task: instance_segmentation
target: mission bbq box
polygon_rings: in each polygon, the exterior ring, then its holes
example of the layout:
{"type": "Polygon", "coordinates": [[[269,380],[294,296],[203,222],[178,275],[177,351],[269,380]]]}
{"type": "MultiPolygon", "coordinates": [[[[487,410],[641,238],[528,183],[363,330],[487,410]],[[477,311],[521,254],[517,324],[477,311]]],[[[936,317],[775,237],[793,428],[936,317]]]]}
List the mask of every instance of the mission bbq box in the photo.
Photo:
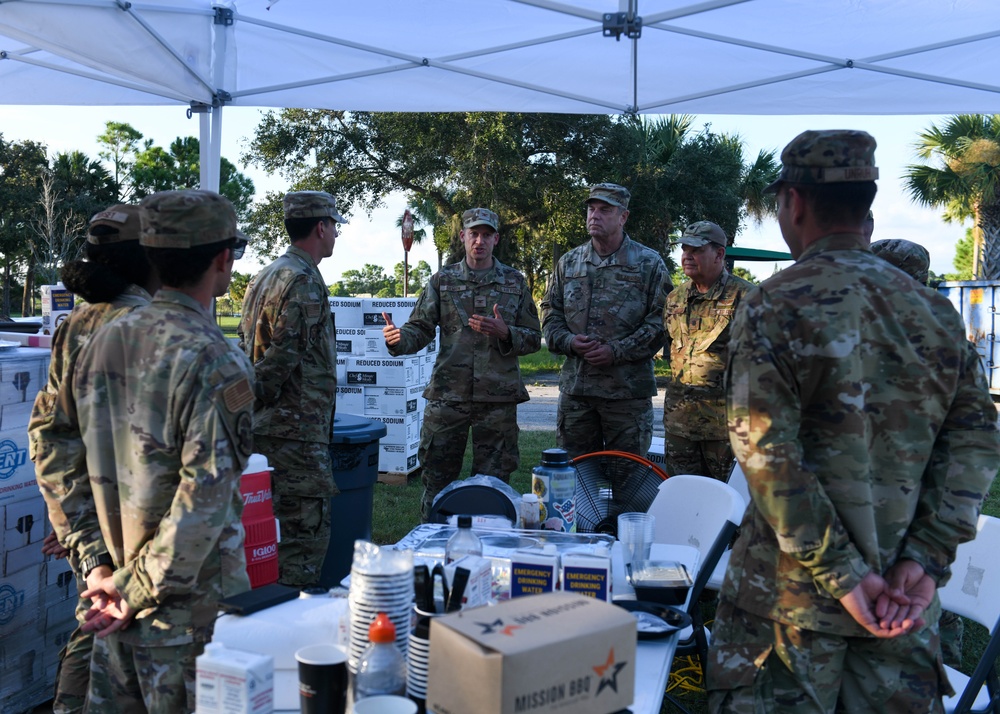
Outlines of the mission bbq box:
{"type": "Polygon", "coordinates": [[[427,709],[438,714],[510,714],[552,712],[572,712],[576,714],[612,714],[632,704],[635,690],[636,622],[630,612],[594,598],[559,592],[510,599],[492,607],[467,610],[432,619],[431,627],[427,709]]]}

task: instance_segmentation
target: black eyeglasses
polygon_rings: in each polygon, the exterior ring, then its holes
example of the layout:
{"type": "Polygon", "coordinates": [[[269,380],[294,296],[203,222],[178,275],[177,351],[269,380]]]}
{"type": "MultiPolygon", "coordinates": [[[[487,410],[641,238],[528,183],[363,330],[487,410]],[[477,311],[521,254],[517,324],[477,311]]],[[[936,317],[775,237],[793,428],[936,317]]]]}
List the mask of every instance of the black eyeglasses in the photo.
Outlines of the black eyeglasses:
{"type": "Polygon", "coordinates": [[[233,259],[237,260],[243,257],[248,241],[234,237],[231,248],[233,259]]]}

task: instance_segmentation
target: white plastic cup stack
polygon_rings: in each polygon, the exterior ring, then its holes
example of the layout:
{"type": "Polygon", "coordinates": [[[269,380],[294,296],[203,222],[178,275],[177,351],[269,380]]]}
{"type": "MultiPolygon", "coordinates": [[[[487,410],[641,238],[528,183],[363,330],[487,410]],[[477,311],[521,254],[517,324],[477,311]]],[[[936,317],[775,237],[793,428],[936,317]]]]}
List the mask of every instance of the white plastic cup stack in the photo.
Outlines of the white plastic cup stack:
{"type": "Polygon", "coordinates": [[[411,626],[411,615],[414,593],[412,550],[396,551],[359,540],[355,542],[355,550],[349,592],[350,622],[349,667],[352,674],[356,674],[361,657],[368,644],[368,628],[379,612],[386,612],[396,629],[396,645],[405,658],[411,626]]]}
{"type": "Polygon", "coordinates": [[[632,512],[620,514],[618,518],[618,539],[621,543],[626,571],[630,574],[639,570],[650,558],[651,549],[655,524],[655,517],[647,513],[632,512]]]}

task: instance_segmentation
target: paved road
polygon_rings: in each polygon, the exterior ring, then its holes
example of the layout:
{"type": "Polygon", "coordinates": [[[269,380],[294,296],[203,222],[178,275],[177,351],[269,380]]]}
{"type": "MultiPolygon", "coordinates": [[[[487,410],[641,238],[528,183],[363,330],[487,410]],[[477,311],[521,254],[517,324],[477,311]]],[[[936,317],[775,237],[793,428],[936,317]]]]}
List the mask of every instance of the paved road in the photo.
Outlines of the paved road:
{"type": "MultiPolygon", "coordinates": [[[[526,385],[530,397],[529,401],[518,405],[518,425],[523,430],[545,430],[554,431],[556,427],[556,418],[558,395],[557,379],[550,380],[546,379],[526,385]]],[[[654,411],[653,426],[653,432],[655,436],[663,436],[663,398],[662,393],[653,398],[654,411]]]]}

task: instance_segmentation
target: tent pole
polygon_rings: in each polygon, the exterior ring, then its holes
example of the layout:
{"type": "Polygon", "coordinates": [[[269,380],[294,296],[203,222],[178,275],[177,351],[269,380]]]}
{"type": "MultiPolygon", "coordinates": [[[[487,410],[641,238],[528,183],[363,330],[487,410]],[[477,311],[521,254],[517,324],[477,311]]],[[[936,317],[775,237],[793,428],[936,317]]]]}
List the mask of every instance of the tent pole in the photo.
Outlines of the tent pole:
{"type": "Polygon", "coordinates": [[[211,113],[211,135],[210,154],[208,159],[209,173],[209,184],[207,188],[218,193],[220,186],[220,181],[222,122],[222,115],[223,109],[222,105],[212,106],[211,113]]]}
{"type": "Polygon", "coordinates": [[[210,114],[206,111],[199,113],[199,185],[201,189],[206,189],[210,188],[211,182],[210,178],[211,168],[210,153],[211,133],[211,121],[210,114]]]}

